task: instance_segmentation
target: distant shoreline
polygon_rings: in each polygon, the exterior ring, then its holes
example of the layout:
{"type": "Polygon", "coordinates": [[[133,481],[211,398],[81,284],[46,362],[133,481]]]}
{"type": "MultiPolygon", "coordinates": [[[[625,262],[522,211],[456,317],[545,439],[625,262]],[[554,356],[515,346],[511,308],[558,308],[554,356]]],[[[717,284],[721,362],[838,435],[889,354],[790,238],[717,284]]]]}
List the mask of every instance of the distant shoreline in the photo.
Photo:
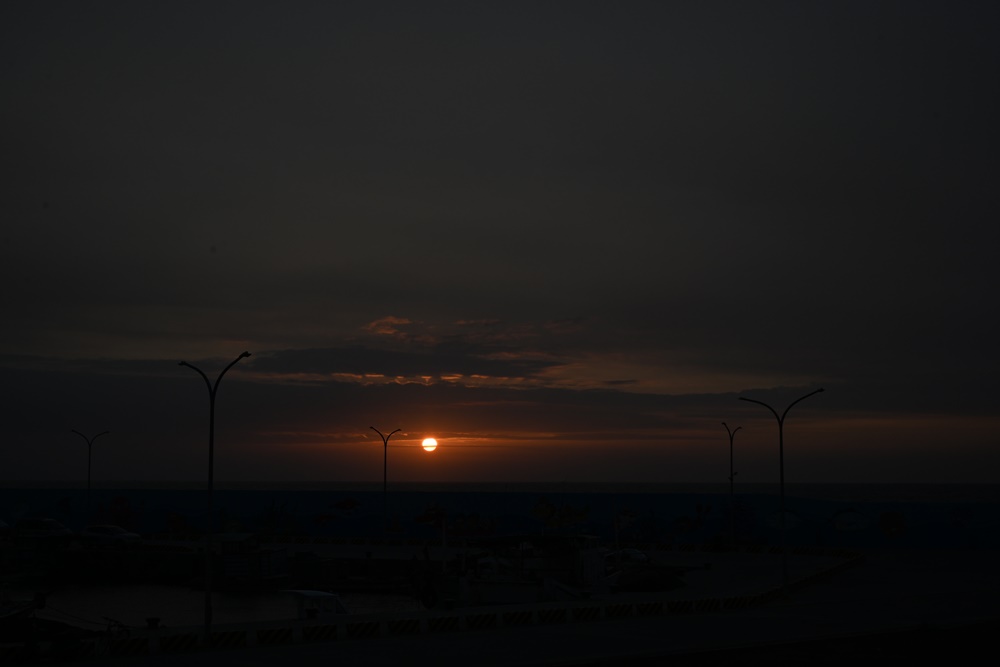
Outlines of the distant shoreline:
{"type": "MultiPolygon", "coordinates": [[[[977,501],[1000,502],[1000,484],[980,483],[787,483],[785,489],[787,496],[833,500],[911,502],[962,502],[977,501]]],[[[390,487],[394,492],[515,493],[663,494],[729,494],[728,483],[641,483],[543,482],[391,482],[390,487]]],[[[382,491],[382,482],[351,482],[317,481],[309,482],[233,481],[215,483],[217,491],[265,491],[269,490],[300,491],[372,492],[382,491]]],[[[113,480],[92,483],[93,490],[199,490],[205,488],[204,481],[139,481],[113,480]]],[[[78,481],[0,481],[0,490],[86,489],[86,483],[78,481]]],[[[735,493],[746,495],[778,495],[780,486],[775,483],[744,483],[735,485],[735,493]]]]}

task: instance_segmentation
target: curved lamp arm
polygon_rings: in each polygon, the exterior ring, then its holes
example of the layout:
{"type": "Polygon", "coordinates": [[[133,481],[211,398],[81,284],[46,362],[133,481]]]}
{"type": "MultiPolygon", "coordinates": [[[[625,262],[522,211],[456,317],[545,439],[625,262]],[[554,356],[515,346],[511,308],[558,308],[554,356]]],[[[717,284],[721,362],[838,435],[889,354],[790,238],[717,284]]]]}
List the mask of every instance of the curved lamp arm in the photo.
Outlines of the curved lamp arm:
{"type": "Polygon", "coordinates": [[[744,397],[739,397],[739,400],[742,400],[758,404],[763,406],[770,410],[775,417],[780,423],[782,419],[773,408],[769,405],[763,402],[757,400],[744,397]]]}
{"type": "Polygon", "coordinates": [[[97,434],[91,438],[87,438],[84,434],[74,429],[71,429],[71,432],[75,433],[83,438],[90,445],[99,437],[106,434],[110,434],[110,431],[105,431],[97,434]]]}
{"type": "Polygon", "coordinates": [[[735,430],[730,430],[726,422],[721,422],[726,429],[731,441],[732,441],[735,435],[743,426],[737,426],[735,430]]]}
{"type": "Polygon", "coordinates": [[[784,417],[793,406],[804,399],[816,394],[824,391],[823,387],[818,389],[803,396],[799,398],[794,401],[787,407],[782,416],[782,420],[784,417]]]}
{"type": "Polygon", "coordinates": [[[373,426],[370,426],[370,429],[375,431],[382,438],[383,442],[386,447],[389,439],[395,433],[402,430],[398,428],[394,430],[387,435],[383,435],[380,431],[373,426]]]}
{"type": "Polygon", "coordinates": [[[218,386],[226,372],[242,359],[251,356],[251,352],[245,351],[235,359],[226,366],[219,375],[216,381],[215,386],[216,391],[218,386]]]}
{"type": "Polygon", "coordinates": [[[245,351],[226,366],[220,373],[213,386],[206,374],[200,369],[193,365],[185,361],[181,361],[178,365],[190,368],[194,370],[201,375],[205,382],[210,394],[214,396],[217,390],[223,376],[237,363],[244,358],[251,356],[251,352],[245,351]]]}

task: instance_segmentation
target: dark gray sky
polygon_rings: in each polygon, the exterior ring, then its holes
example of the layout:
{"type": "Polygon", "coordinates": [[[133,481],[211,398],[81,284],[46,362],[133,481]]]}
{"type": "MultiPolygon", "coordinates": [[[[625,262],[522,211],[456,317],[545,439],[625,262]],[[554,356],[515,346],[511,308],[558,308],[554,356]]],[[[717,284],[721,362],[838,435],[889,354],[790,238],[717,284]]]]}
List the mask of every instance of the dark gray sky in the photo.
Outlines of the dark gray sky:
{"type": "Polygon", "coordinates": [[[85,444],[69,430],[110,430],[94,473],[107,479],[202,479],[208,405],[203,381],[176,362],[185,358],[213,376],[246,348],[254,354],[231,371],[219,391],[219,479],[375,479],[381,476],[381,443],[367,427],[400,428],[397,476],[417,480],[725,481],[729,441],[719,421],[740,425],[741,480],[774,481],[777,423],[763,408],[736,400],[742,394],[782,406],[821,385],[827,391],[794,408],[786,429],[788,476],[797,481],[998,481],[996,290],[998,12],[988,3],[904,2],[503,2],[489,3],[9,2],[0,7],[1,105],[0,381],[6,394],[0,479],[75,479],[85,471],[85,444]],[[443,446],[429,456],[414,446],[425,435],[437,435],[443,446]]]}

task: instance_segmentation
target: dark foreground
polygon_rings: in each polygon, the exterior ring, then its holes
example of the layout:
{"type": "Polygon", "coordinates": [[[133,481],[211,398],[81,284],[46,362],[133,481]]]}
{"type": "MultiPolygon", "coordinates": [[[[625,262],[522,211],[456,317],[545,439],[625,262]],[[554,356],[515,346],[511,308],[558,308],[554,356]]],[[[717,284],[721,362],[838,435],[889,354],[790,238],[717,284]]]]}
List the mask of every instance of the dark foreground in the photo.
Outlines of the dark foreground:
{"type": "Polygon", "coordinates": [[[860,565],[779,596],[761,606],[725,611],[506,628],[448,634],[405,636],[129,657],[77,663],[171,667],[206,667],[232,663],[250,667],[321,666],[431,665],[442,667],[537,665],[701,665],[722,664],[761,665],[840,664],[855,658],[880,658],[963,661],[992,648],[1000,626],[1000,575],[996,551],[871,552],[860,565]]]}
{"type": "Polygon", "coordinates": [[[663,664],[667,659],[673,667],[698,667],[710,665],[740,665],[744,667],[766,666],[773,667],[811,665],[844,665],[859,661],[863,663],[884,659],[921,664],[948,664],[990,654],[995,649],[996,639],[1000,631],[1000,621],[989,621],[958,627],[922,627],[852,636],[840,636],[806,641],[760,644],[728,649],[702,651],[684,654],[633,656],[621,656],[610,659],[575,663],[595,667],[615,666],[628,667],[644,667],[663,664]]]}

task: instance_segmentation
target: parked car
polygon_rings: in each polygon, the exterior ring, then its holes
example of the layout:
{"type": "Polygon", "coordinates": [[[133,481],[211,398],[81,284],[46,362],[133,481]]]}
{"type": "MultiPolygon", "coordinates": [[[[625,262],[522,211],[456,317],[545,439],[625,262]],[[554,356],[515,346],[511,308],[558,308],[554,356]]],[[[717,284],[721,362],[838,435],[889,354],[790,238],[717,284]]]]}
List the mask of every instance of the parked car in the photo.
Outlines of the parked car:
{"type": "Polygon", "coordinates": [[[96,548],[124,548],[138,544],[141,540],[141,536],[116,525],[105,524],[88,526],[79,532],[77,536],[82,546],[96,548]]]}
{"type": "Polygon", "coordinates": [[[68,546],[73,536],[73,531],[54,519],[42,517],[30,517],[17,520],[11,533],[13,540],[24,543],[33,543],[37,545],[54,546],[68,546]]]}

